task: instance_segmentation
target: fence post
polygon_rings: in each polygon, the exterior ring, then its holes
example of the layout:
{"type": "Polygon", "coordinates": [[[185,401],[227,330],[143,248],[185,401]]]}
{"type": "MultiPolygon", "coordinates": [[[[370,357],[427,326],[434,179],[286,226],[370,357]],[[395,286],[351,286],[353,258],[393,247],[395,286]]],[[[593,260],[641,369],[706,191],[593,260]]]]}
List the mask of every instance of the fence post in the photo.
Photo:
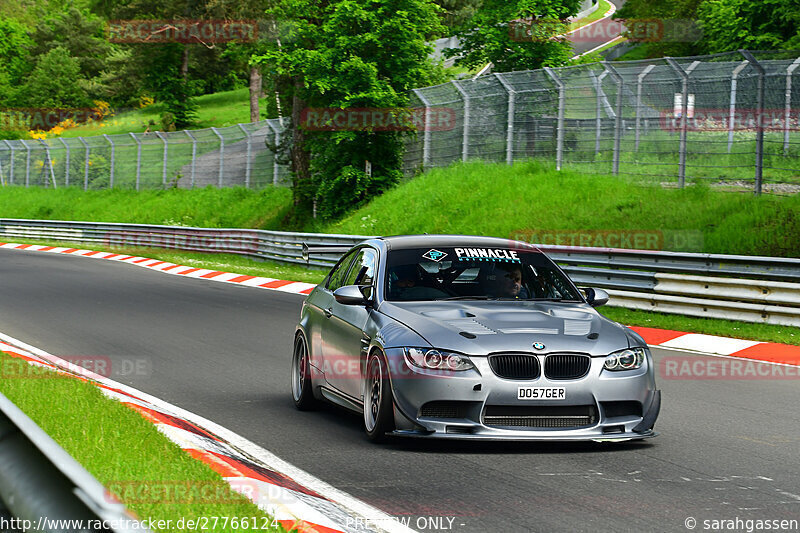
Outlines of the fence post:
{"type": "Polygon", "coordinates": [[[220,141],[219,162],[219,168],[218,187],[221,188],[223,187],[224,163],[224,152],[225,144],[224,137],[219,133],[215,127],[211,127],[212,131],[217,135],[220,141]]]}
{"type": "Polygon", "coordinates": [[[19,140],[25,148],[27,153],[26,160],[25,184],[25,187],[29,187],[30,163],[31,153],[31,149],[27,144],[25,140],[19,140]]]}
{"type": "Polygon", "coordinates": [[[685,186],[686,159],[688,122],[688,90],[689,72],[700,62],[696,61],[690,65],[689,70],[684,70],[672,57],[665,57],[668,64],[679,74],[682,79],[682,99],[680,139],[679,152],[679,175],[678,179],[680,189],[685,186]]]}
{"type": "Polygon", "coordinates": [[[67,187],[69,186],[70,168],[70,148],[69,144],[65,141],[63,137],[59,137],[59,139],[65,148],[65,186],[67,187]]]}
{"type": "Polygon", "coordinates": [[[589,72],[595,86],[596,94],[596,121],[595,144],[595,155],[599,154],[600,150],[600,144],[602,125],[602,115],[601,111],[603,107],[602,96],[603,98],[602,87],[602,80],[608,75],[608,71],[604,70],[599,76],[590,70],[589,72]]]}
{"type": "Polygon", "coordinates": [[[137,191],[140,189],[140,175],[141,167],[142,147],[141,142],[132,131],[128,134],[133,138],[137,145],[136,175],[135,182],[135,187],[137,191]]]}
{"type": "Polygon", "coordinates": [[[8,147],[10,151],[9,177],[9,184],[13,186],[14,180],[14,166],[15,160],[14,162],[15,149],[12,143],[7,140],[3,140],[8,147]]]}
{"type": "Polygon", "coordinates": [[[45,163],[49,169],[49,171],[54,190],[57,188],[57,183],[55,178],[52,160],[48,146],[44,139],[39,139],[44,148],[45,152],[46,159],[45,163]]]}
{"type": "Polygon", "coordinates": [[[762,191],[763,163],[763,150],[764,128],[763,113],[766,71],[763,67],[748,50],[738,50],[758,71],[758,76],[756,102],[756,132],[755,177],[755,188],[754,193],[759,196],[762,191]]]}
{"type": "Polygon", "coordinates": [[[556,85],[558,89],[558,102],[557,136],[556,157],[556,170],[560,170],[562,165],[563,155],[564,125],[565,90],[565,85],[563,82],[550,67],[544,67],[545,72],[546,72],[556,85]]]}
{"type": "Polygon", "coordinates": [[[192,189],[194,188],[195,180],[196,156],[197,146],[197,141],[190,131],[184,130],[187,135],[192,141],[192,152],[191,165],[190,186],[192,189]]]}
{"type": "Polygon", "coordinates": [[[84,174],[84,190],[88,190],[88,184],[90,156],[90,148],[88,144],[83,137],[78,137],[78,140],[84,145],[85,149],[84,174]]]}
{"type": "Polygon", "coordinates": [[[246,139],[246,159],[245,180],[245,184],[246,188],[250,188],[251,162],[251,137],[250,133],[246,130],[242,124],[238,124],[239,127],[245,135],[246,139]]]}
{"type": "Polygon", "coordinates": [[[104,138],[108,141],[111,146],[111,154],[110,171],[110,175],[109,186],[112,190],[114,186],[115,162],[115,145],[108,134],[103,134],[104,138]]]}
{"type": "Polygon", "coordinates": [[[746,60],[741,63],[732,71],[731,78],[730,101],[729,113],[728,136],[727,153],[731,152],[734,135],[734,130],[736,106],[736,99],[738,76],[741,72],[750,62],[746,60]]]}
{"type": "Polygon", "coordinates": [[[646,76],[655,68],[655,64],[649,64],[637,77],[637,93],[635,117],[635,151],[638,151],[640,142],[640,113],[642,106],[642,97],[643,81],[646,76]]]}
{"type": "Polygon", "coordinates": [[[792,76],[794,71],[800,64],[800,56],[794,60],[794,62],[787,68],[786,81],[785,108],[784,125],[784,155],[788,155],[789,143],[789,135],[790,127],[789,127],[791,111],[791,98],[792,76]]]}
{"type": "Polygon", "coordinates": [[[614,143],[613,154],[612,173],[616,176],[619,172],[622,123],[623,89],[623,79],[616,70],[616,69],[607,62],[603,61],[601,63],[615,81],[617,86],[615,117],[615,122],[614,143]]]}
{"type": "Polygon", "coordinates": [[[470,98],[461,85],[459,81],[453,79],[452,83],[462,98],[464,106],[463,117],[462,140],[462,161],[466,161],[468,157],[469,139],[470,115],[470,98]]]}
{"type": "Polygon", "coordinates": [[[424,108],[424,116],[423,125],[424,129],[423,144],[423,169],[430,167],[430,154],[431,130],[428,125],[429,119],[430,103],[426,97],[417,89],[412,89],[412,92],[423,102],[424,108]]]}
{"type": "Polygon", "coordinates": [[[516,92],[512,86],[508,82],[503,75],[499,73],[495,73],[494,75],[503,86],[508,94],[507,128],[506,141],[506,162],[509,166],[513,164],[513,154],[515,111],[516,92]]]}
{"type": "MultiPolygon", "coordinates": [[[[280,138],[280,132],[278,128],[273,124],[272,119],[268,119],[267,124],[273,132],[274,136],[276,151],[273,155],[273,187],[278,185],[279,170],[279,166],[277,154],[277,149],[279,148],[280,138]]],[[[279,124],[282,128],[282,123],[279,119],[279,124]]]]}
{"type": "Polygon", "coordinates": [[[5,178],[3,177],[2,162],[2,157],[0,157],[0,186],[5,186],[6,184],[5,178]]]}
{"type": "Polygon", "coordinates": [[[162,188],[166,190],[167,176],[168,149],[168,143],[166,137],[159,131],[155,132],[158,137],[163,143],[162,168],[162,188]]]}

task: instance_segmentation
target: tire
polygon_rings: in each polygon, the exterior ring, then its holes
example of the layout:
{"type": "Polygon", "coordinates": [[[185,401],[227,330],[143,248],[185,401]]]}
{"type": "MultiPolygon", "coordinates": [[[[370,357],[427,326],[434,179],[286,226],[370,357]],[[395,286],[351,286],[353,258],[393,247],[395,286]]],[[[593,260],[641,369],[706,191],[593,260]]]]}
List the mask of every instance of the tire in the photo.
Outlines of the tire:
{"type": "Polygon", "coordinates": [[[317,405],[317,401],[313,395],[313,388],[307,344],[304,335],[300,334],[295,338],[291,375],[291,380],[292,398],[297,409],[303,411],[314,409],[317,405]]]}
{"type": "Polygon", "coordinates": [[[395,430],[392,394],[387,367],[384,359],[380,353],[376,351],[371,354],[368,360],[365,381],[364,408],[364,427],[369,440],[376,443],[387,441],[386,433],[395,430]]]}

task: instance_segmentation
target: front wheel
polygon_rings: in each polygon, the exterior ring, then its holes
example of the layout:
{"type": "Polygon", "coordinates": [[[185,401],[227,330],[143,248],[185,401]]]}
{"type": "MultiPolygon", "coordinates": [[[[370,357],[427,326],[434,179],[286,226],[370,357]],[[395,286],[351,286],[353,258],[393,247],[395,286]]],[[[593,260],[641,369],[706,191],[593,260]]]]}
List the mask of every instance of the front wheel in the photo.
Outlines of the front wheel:
{"type": "Polygon", "coordinates": [[[295,340],[291,375],[292,395],[294,403],[297,409],[302,410],[308,410],[313,409],[316,405],[316,400],[313,395],[309,355],[304,335],[297,335],[295,340]]]}
{"type": "Polygon", "coordinates": [[[380,353],[374,351],[368,360],[365,383],[364,406],[364,425],[367,436],[372,442],[382,442],[386,440],[386,433],[394,430],[394,420],[392,394],[387,368],[384,360],[380,353]]]}

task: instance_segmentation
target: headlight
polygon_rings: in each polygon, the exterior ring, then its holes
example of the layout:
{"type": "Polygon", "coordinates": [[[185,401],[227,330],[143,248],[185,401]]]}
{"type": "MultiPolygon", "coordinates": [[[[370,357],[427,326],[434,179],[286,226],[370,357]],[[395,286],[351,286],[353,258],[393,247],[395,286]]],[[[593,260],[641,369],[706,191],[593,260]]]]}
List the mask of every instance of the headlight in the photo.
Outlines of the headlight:
{"type": "Polygon", "coordinates": [[[412,365],[421,368],[433,370],[466,371],[475,367],[468,357],[458,354],[442,351],[436,349],[416,348],[405,348],[404,351],[408,362],[412,365]]]}
{"type": "Polygon", "coordinates": [[[610,371],[621,371],[634,370],[642,367],[647,359],[647,348],[637,348],[626,349],[612,354],[606,357],[604,364],[604,369],[610,371]]]}

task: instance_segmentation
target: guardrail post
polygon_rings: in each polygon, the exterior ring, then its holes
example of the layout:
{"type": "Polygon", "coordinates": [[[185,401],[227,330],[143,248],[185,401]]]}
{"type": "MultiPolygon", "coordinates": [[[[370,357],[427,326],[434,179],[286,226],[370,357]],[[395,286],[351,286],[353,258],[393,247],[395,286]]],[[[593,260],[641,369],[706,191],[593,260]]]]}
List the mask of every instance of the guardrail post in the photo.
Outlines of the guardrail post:
{"type": "Polygon", "coordinates": [[[509,166],[513,164],[513,151],[514,135],[515,131],[514,127],[515,117],[515,110],[516,92],[514,89],[501,73],[495,73],[494,75],[503,86],[508,94],[507,126],[506,141],[506,162],[509,166]]]}
{"type": "MultiPolygon", "coordinates": [[[[268,127],[273,131],[274,137],[274,144],[276,148],[276,152],[273,155],[273,186],[278,186],[279,170],[279,166],[277,152],[278,147],[279,149],[280,137],[281,137],[279,129],[273,124],[272,119],[268,119],[267,122],[268,127]]],[[[279,121],[279,123],[282,128],[282,122],[279,121]]]]}
{"type": "Polygon", "coordinates": [[[168,151],[168,143],[166,138],[161,132],[157,131],[156,134],[163,143],[162,168],[162,188],[166,190],[167,180],[167,173],[168,151]]]}
{"type": "Polygon", "coordinates": [[[224,152],[225,144],[224,137],[219,133],[215,127],[210,128],[218,137],[220,141],[219,162],[219,168],[218,187],[221,188],[223,187],[224,163],[224,152]]]}
{"type": "Polygon", "coordinates": [[[44,148],[45,152],[46,159],[45,164],[48,168],[54,190],[57,188],[57,184],[54,172],[52,160],[48,146],[44,139],[39,139],[44,148]]]}
{"type": "Polygon", "coordinates": [[[4,186],[7,184],[3,175],[2,163],[2,159],[0,156],[0,186],[4,186]]]}
{"type": "Polygon", "coordinates": [[[15,160],[14,162],[15,149],[12,143],[8,140],[4,140],[4,142],[8,147],[10,151],[9,175],[9,184],[13,186],[14,180],[14,166],[15,160]]]}
{"type": "Polygon", "coordinates": [[[452,83],[461,96],[464,105],[462,135],[462,161],[466,161],[468,157],[469,139],[470,113],[470,98],[461,85],[459,81],[453,79],[452,83]]]}
{"type": "Polygon", "coordinates": [[[197,146],[197,141],[190,131],[184,130],[187,135],[192,141],[192,150],[190,178],[190,187],[194,189],[195,179],[196,158],[197,146]]]}
{"type": "Polygon", "coordinates": [[[26,160],[25,184],[25,187],[29,187],[30,163],[31,153],[31,149],[27,144],[25,140],[19,140],[25,148],[27,153],[26,160]]]}
{"type": "Polygon", "coordinates": [[[635,116],[635,151],[638,151],[640,142],[640,114],[642,106],[642,99],[643,81],[646,76],[655,68],[655,64],[649,64],[637,77],[637,94],[635,116]]]}
{"type": "Polygon", "coordinates": [[[244,134],[246,138],[246,157],[245,180],[245,187],[250,189],[251,162],[251,153],[252,149],[251,142],[251,137],[250,133],[246,130],[242,124],[237,124],[244,134]]]}
{"type": "Polygon", "coordinates": [[[556,157],[556,170],[560,170],[563,159],[564,122],[565,92],[566,87],[562,80],[560,79],[550,67],[544,67],[544,70],[555,83],[558,90],[558,107],[557,130],[556,157]]]}
{"type": "Polygon", "coordinates": [[[617,85],[614,141],[613,155],[612,172],[616,176],[619,172],[622,123],[623,99],[623,87],[624,81],[615,68],[605,61],[601,63],[609,74],[615,81],[617,85]]]}
{"type": "Polygon", "coordinates": [[[140,175],[141,167],[142,147],[141,142],[132,131],[130,135],[134,140],[137,144],[137,151],[136,172],[135,185],[137,192],[140,188],[140,175]]]}
{"type": "Polygon", "coordinates": [[[688,86],[690,73],[700,62],[695,60],[685,71],[672,57],[665,57],[666,61],[679,75],[682,79],[682,99],[681,124],[679,154],[679,175],[678,179],[680,188],[685,187],[686,160],[687,151],[688,113],[688,86]]]}
{"type": "Polygon", "coordinates": [[[788,155],[789,145],[789,138],[791,110],[791,93],[793,72],[800,66],[800,56],[794,60],[794,62],[787,68],[786,79],[785,106],[784,127],[784,142],[783,146],[784,150],[784,155],[788,155]]]}
{"type": "Polygon", "coordinates": [[[109,177],[109,186],[112,190],[114,186],[115,162],[115,145],[114,143],[108,134],[103,134],[104,138],[108,141],[111,146],[110,176],[109,177]]]}
{"type": "Polygon", "coordinates": [[[83,137],[78,137],[78,140],[84,145],[85,149],[84,175],[84,190],[88,190],[88,183],[90,160],[90,148],[88,144],[83,137]]]}
{"type": "Polygon", "coordinates": [[[424,129],[423,144],[423,169],[430,167],[430,154],[431,132],[429,125],[430,101],[417,89],[412,89],[412,92],[423,102],[424,108],[424,116],[423,125],[424,129]]]}
{"type": "Polygon", "coordinates": [[[766,71],[763,67],[747,49],[738,51],[755,67],[758,72],[757,90],[756,99],[756,143],[755,166],[755,188],[754,193],[759,196],[762,191],[763,153],[764,126],[763,113],[766,71]]]}
{"type": "Polygon", "coordinates": [[[729,113],[728,136],[727,152],[730,153],[731,151],[734,135],[734,130],[736,106],[736,100],[738,77],[741,71],[750,63],[746,60],[741,63],[732,71],[731,78],[730,101],[729,113]]]}
{"type": "Polygon", "coordinates": [[[65,149],[65,186],[67,187],[69,186],[70,170],[70,148],[69,144],[65,141],[63,137],[59,137],[60,142],[64,145],[65,149]]]}

